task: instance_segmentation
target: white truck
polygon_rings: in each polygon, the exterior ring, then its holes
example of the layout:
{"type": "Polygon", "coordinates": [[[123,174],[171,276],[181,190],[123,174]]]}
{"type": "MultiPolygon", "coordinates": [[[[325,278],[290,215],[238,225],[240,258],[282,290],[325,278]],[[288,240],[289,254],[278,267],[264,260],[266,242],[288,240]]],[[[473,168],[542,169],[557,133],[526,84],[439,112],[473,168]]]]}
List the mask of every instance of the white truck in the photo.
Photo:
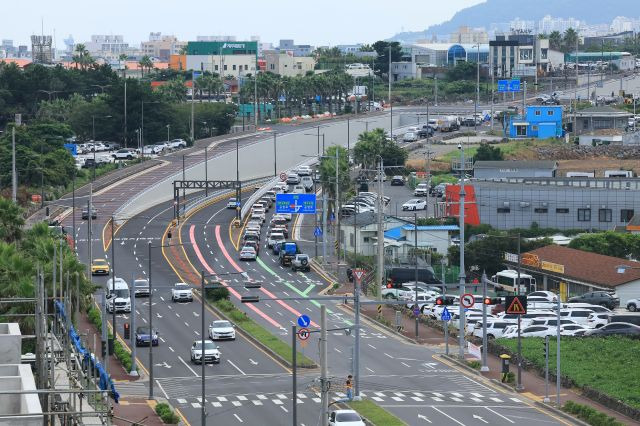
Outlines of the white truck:
{"type": "Polygon", "coordinates": [[[107,300],[107,310],[109,313],[118,312],[124,312],[128,313],[131,312],[131,304],[130,291],[127,282],[120,277],[115,277],[115,282],[111,277],[107,282],[107,287],[108,291],[107,300]]]}
{"type": "Polygon", "coordinates": [[[438,130],[441,132],[449,132],[457,130],[460,128],[458,117],[454,116],[443,116],[438,121],[438,130]]]}

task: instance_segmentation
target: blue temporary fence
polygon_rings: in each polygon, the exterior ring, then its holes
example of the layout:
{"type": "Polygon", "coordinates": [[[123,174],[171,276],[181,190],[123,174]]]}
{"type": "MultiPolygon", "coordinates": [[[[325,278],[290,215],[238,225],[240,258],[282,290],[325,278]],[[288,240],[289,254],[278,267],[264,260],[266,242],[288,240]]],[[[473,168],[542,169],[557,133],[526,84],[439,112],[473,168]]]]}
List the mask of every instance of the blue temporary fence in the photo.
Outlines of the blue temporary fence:
{"type": "MultiPolygon", "coordinates": [[[[85,348],[82,344],[80,337],[73,326],[72,324],[68,331],[69,336],[72,343],[80,357],[85,367],[89,366],[95,370],[99,378],[98,386],[102,390],[110,389],[110,395],[117,404],[120,396],[116,389],[112,379],[108,375],[104,369],[103,365],[97,361],[95,355],[85,348]]],[[[60,301],[55,301],[56,311],[63,321],[66,321],[66,314],[64,304],[60,301]]]]}

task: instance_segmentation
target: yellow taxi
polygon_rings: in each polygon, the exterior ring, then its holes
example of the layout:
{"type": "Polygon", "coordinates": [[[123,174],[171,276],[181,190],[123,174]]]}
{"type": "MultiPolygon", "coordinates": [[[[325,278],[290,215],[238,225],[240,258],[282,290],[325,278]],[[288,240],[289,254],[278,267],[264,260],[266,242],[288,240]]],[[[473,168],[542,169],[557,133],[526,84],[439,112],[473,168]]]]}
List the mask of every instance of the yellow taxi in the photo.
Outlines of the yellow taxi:
{"type": "Polygon", "coordinates": [[[110,270],[109,265],[105,259],[94,259],[91,265],[91,271],[92,275],[109,275],[110,270]]]}

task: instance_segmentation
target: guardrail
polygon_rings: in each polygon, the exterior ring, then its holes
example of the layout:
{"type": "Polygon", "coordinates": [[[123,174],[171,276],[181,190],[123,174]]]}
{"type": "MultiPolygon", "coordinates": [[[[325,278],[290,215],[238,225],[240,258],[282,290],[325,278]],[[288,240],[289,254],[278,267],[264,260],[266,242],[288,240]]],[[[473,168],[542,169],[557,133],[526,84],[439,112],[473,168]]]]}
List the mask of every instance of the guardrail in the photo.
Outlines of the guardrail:
{"type": "MultiPolygon", "coordinates": [[[[244,219],[244,218],[250,210],[251,206],[267,192],[271,188],[276,184],[281,181],[279,177],[275,177],[262,186],[262,187],[249,197],[242,207],[241,210],[241,218],[244,219]]],[[[317,161],[317,158],[311,158],[295,166],[285,170],[283,173],[287,174],[297,168],[301,166],[305,165],[309,166],[317,161]]]]}

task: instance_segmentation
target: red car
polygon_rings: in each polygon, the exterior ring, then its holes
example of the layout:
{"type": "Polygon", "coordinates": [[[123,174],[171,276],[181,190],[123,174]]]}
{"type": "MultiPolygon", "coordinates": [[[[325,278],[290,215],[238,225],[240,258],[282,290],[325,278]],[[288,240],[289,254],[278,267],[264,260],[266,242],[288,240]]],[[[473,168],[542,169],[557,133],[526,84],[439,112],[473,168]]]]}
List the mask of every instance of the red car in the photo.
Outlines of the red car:
{"type": "Polygon", "coordinates": [[[244,244],[244,246],[246,246],[254,248],[256,252],[256,255],[259,255],[260,246],[259,242],[255,241],[246,241],[244,244]]]}

